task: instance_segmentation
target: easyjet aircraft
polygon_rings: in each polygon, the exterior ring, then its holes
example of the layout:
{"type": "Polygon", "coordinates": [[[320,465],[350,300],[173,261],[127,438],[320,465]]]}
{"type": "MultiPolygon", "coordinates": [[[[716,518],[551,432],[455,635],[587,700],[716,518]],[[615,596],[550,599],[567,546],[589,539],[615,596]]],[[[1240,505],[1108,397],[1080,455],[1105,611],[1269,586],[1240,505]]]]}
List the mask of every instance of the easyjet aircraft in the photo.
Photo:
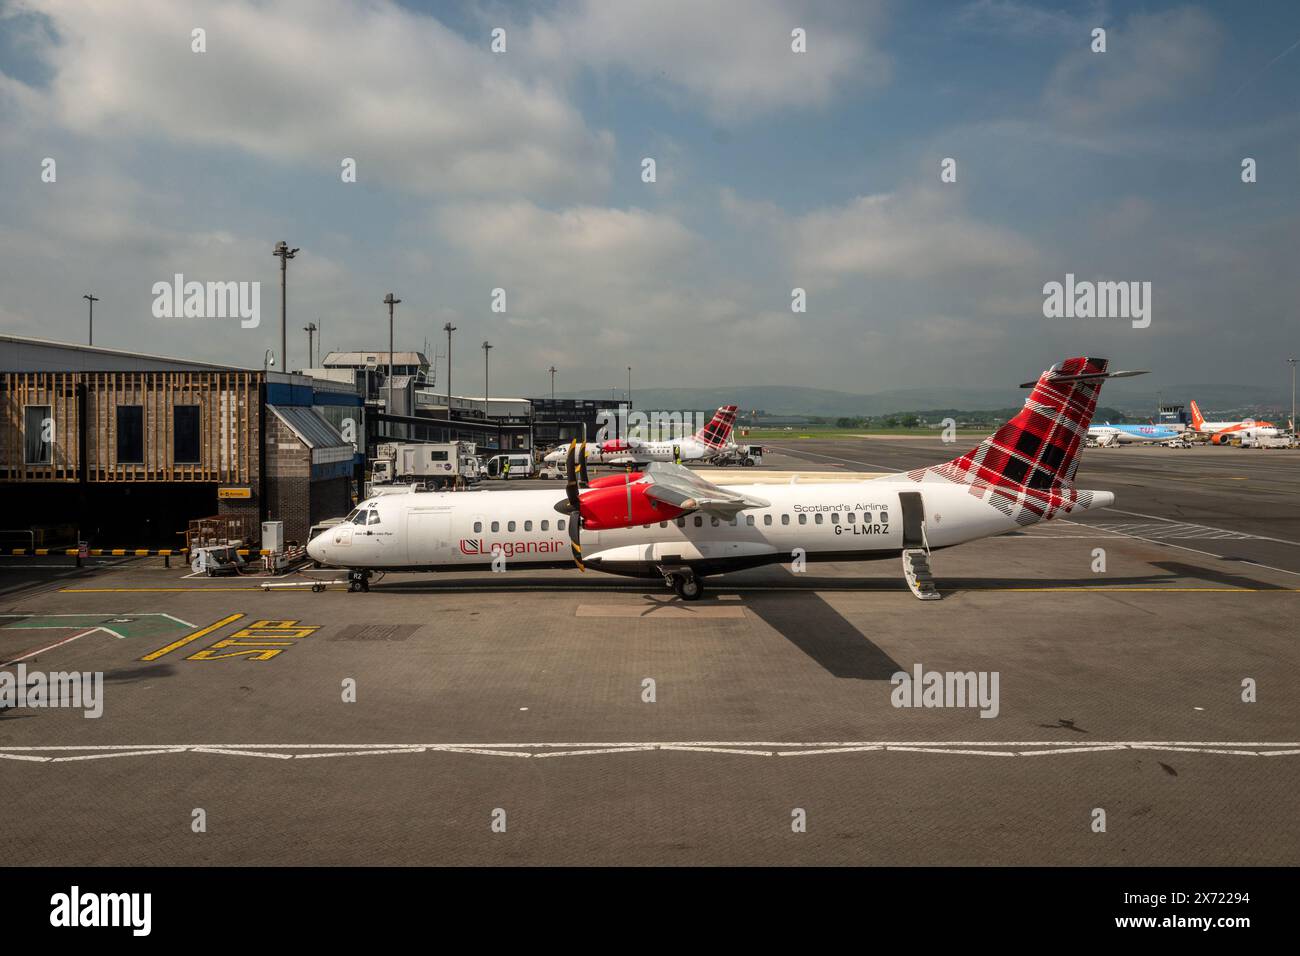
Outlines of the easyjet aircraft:
{"type": "Polygon", "coordinates": [[[572,560],[578,567],[637,577],[661,578],[685,600],[699,599],[706,576],[803,557],[810,561],[902,558],[904,577],[918,598],[937,598],[927,561],[930,551],[1000,534],[1053,517],[1113,504],[1112,492],[1077,490],[1073,480],[1103,379],[1142,373],[1109,371],[1106,359],[1072,358],[1053,366],[1037,380],[1022,411],[977,447],[948,462],[876,479],[812,484],[713,484],[677,464],[651,463],[644,472],[586,480],[585,465],[574,445],[568,451],[568,483],[563,497],[552,490],[425,492],[387,495],[362,502],[343,523],[324,531],[309,543],[308,552],[318,563],[349,569],[350,590],[367,590],[371,571],[422,571],[565,566],[572,560]]]}
{"type": "Polygon", "coordinates": [[[1210,435],[1211,444],[1228,444],[1233,437],[1246,438],[1277,437],[1280,433],[1279,429],[1271,422],[1248,419],[1233,421],[1206,421],[1203,416],[1195,400],[1191,402],[1192,414],[1192,427],[1195,431],[1210,435]]]}
{"type": "MultiPolygon", "coordinates": [[[[585,452],[588,462],[620,466],[627,465],[642,465],[652,462],[679,462],[707,460],[724,451],[730,442],[737,411],[737,405],[726,405],[718,408],[711,421],[692,435],[665,441],[649,441],[631,438],[586,443],[585,452]]],[[[568,448],[562,447],[549,453],[543,461],[556,463],[564,461],[568,448]]]]}

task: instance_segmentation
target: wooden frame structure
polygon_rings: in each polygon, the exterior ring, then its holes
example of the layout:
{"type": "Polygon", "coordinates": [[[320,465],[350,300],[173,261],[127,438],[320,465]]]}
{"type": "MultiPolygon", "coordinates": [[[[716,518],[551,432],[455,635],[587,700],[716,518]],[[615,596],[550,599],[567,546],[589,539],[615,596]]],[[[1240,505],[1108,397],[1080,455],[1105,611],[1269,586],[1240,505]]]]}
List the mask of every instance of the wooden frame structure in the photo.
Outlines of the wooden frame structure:
{"type": "Polygon", "coordinates": [[[260,373],[237,371],[117,371],[0,373],[0,482],[213,482],[225,484],[251,484],[260,475],[260,373]],[[24,407],[48,404],[54,425],[54,440],[50,464],[27,464],[24,440],[24,407]],[[141,406],[143,423],[143,461],[117,461],[118,407],[141,406]],[[199,406],[198,462],[176,462],[175,407],[185,405],[199,406]]]}

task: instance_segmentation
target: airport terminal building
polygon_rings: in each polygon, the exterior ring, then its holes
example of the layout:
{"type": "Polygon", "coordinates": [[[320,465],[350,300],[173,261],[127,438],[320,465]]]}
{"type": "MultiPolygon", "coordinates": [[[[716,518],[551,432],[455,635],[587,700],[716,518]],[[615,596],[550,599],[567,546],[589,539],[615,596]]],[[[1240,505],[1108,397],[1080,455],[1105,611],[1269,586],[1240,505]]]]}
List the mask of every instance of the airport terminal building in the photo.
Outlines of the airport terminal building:
{"type": "Polygon", "coordinates": [[[189,521],[216,516],[229,517],[250,542],[258,539],[262,520],[284,520],[286,539],[304,541],[312,522],[347,511],[362,459],[350,437],[364,433],[364,401],[355,388],[261,370],[14,336],[0,336],[0,483],[8,500],[26,502],[22,513],[40,516],[42,523],[29,529],[31,543],[37,547],[87,540],[95,547],[180,547],[189,521]]]}

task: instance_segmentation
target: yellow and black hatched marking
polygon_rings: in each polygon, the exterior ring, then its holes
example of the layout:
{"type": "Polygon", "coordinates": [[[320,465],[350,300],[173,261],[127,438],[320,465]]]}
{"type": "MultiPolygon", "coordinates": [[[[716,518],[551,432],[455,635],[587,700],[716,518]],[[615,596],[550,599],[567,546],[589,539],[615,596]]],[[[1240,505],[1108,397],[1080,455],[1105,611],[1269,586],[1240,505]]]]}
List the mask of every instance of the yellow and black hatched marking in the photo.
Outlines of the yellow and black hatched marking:
{"type": "Polygon", "coordinates": [[[75,547],[69,548],[11,548],[2,553],[7,556],[68,556],[75,557],[81,554],[94,557],[111,556],[184,556],[188,554],[188,549],[129,549],[125,548],[111,549],[94,548],[81,551],[75,547]]]}
{"type": "MultiPolygon", "coordinates": [[[[259,619],[240,628],[228,636],[187,656],[186,661],[226,661],[239,659],[262,662],[274,659],[303,639],[311,636],[320,629],[320,625],[305,625],[295,619],[259,619]]],[[[242,612],[236,612],[182,637],[140,658],[143,662],[152,662],[182,649],[190,649],[195,643],[211,636],[245,617],[242,612]]]]}

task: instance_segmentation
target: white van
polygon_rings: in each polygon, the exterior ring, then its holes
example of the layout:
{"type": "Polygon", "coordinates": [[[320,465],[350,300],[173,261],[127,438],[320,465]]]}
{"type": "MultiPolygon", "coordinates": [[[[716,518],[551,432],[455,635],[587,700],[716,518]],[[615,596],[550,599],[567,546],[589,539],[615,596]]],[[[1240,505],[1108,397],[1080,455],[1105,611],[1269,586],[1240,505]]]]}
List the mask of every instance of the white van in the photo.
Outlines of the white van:
{"type": "Polygon", "coordinates": [[[491,478],[516,478],[533,476],[535,470],[532,457],[529,453],[512,453],[497,455],[489,459],[486,464],[487,475],[491,478]],[[509,468],[507,473],[505,465],[508,460],[509,468]]]}

